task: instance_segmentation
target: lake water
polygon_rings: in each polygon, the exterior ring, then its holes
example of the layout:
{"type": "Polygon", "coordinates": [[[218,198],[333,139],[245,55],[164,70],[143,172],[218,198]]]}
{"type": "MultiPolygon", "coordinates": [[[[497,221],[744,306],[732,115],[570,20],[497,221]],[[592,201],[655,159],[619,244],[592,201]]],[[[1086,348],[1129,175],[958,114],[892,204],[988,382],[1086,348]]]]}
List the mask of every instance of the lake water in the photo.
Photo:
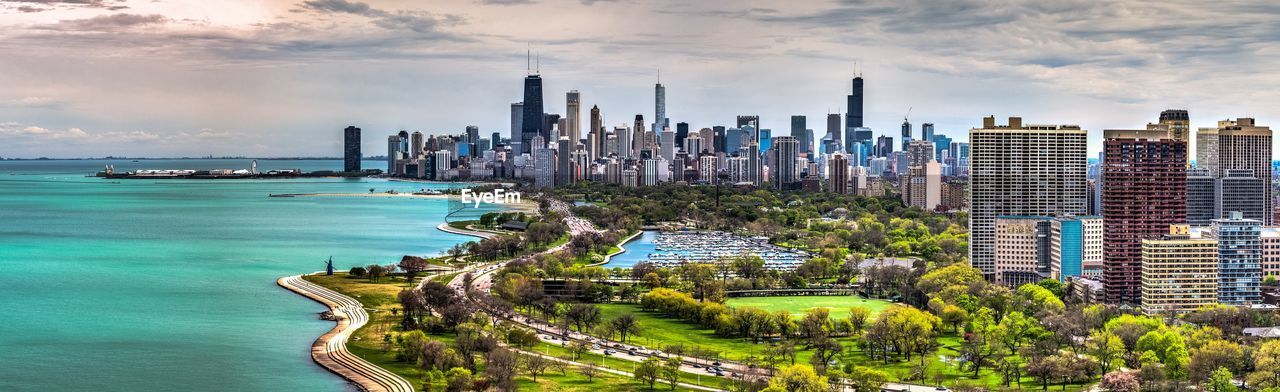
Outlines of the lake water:
{"type": "MultiPolygon", "coordinates": [[[[248,169],[249,160],[134,161],[0,161],[0,310],[0,391],[98,390],[103,391],[169,390],[219,391],[234,390],[339,391],[352,389],[342,380],[314,364],[309,357],[310,343],[334,324],[316,319],[323,306],[275,286],[276,277],[320,270],[331,255],[339,268],[375,263],[390,264],[406,254],[433,255],[472,238],[444,233],[435,229],[449,209],[444,199],[377,197],[268,198],[269,193],[367,193],[370,188],[405,192],[461,185],[408,183],[369,179],[217,180],[109,180],[85,177],[111,162],[119,172],[136,169],[248,169]]],[[[289,161],[259,160],[259,169],[337,170],[341,161],[289,161]]],[[[364,168],[383,167],[384,161],[364,161],[364,168]]]]}
{"type": "Polygon", "coordinates": [[[659,232],[655,230],[645,230],[638,236],[627,242],[622,247],[627,251],[615,256],[603,267],[608,268],[612,268],[616,267],[627,268],[633,267],[637,263],[648,261],[649,255],[656,251],[655,241],[659,232]]]}

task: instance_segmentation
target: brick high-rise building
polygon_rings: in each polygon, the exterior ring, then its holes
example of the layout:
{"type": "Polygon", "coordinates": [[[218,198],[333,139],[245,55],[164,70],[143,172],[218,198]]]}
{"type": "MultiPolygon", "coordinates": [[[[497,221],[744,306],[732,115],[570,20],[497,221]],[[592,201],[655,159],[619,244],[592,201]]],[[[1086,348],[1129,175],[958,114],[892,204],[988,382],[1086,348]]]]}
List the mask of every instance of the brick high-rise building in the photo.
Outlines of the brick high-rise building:
{"type": "Polygon", "coordinates": [[[1141,298],[1142,240],[1159,237],[1169,232],[1169,226],[1186,223],[1187,193],[1186,170],[1187,143],[1170,137],[1167,130],[1105,130],[1103,173],[1104,261],[1103,281],[1106,292],[1106,301],[1113,303],[1140,304],[1141,298]]]}
{"type": "Polygon", "coordinates": [[[997,272],[995,263],[994,246],[996,218],[1002,215],[1056,216],[1068,215],[1084,215],[1086,211],[1087,132],[1076,125],[1037,125],[1023,124],[1021,117],[1011,117],[1007,125],[996,126],[994,117],[985,117],[981,128],[971,129],[969,135],[970,145],[969,169],[970,247],[971,263],[989,279],[994,279],[997,272]]]}

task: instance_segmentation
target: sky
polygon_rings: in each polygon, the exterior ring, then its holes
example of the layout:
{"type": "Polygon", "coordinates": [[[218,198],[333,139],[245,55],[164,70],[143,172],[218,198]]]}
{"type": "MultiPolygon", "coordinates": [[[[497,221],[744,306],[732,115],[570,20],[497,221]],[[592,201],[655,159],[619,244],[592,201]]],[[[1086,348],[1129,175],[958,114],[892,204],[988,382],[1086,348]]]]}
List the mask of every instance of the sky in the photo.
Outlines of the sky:
{"type": "Polygon", "coordinates": [[[852,76],[860,71],[866,81],[865,123],[877,133],[898,137],[904,115],[914,124],[933,122],[938,132],[961,140],[986,116],[1021,116],[1030,124],[1077,124],[1090,131],[1091,152],[1100,150],[1102,129],[1139,129],[1169,108],[1189,109],[1193,127],[1209,127],[1226,118],[1255,117],[1261,125],[1280,125],[1280,4],[1273,1],[961,0],[834,1],[454,0],[411,1],[297,0],[283,1],[67,0],[0,0],[0,157],[341,156],[341,130],[349,124],[362,128],[365,155],[383,154],[386,136],[403,128],[433,134],[460,134],[468,124],[509,136],[510,104],[521,100],[529,50],[537,55],[547,113],[565,113],[565,92],[574,88],[582,93],[584,125],[589,107],[599,105],[610,127],[642,115],[652,122],[655,83],[660,69],[671,123],[688,122],[693,129],[734,123],[736,114],[760,115],[763,127],[786,133],[791,115],[807,115],[810,127],[821,137],[827,113],[843,112],[852,76]]]}

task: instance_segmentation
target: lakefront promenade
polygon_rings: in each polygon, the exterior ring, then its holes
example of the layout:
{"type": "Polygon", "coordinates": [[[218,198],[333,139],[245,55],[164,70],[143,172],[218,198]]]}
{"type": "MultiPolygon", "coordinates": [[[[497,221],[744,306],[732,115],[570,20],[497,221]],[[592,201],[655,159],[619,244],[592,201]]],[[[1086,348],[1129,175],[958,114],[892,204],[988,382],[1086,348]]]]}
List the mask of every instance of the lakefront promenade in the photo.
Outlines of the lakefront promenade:
{"type": "Polygon", "coordinates": [[[325,368],[355,384],[360,390],[372,392],[411,392],[415,390],[410,382],[349,352],[346,344],[352,333],[368,322],[369,316],[360,302],[352,298],[302,279],[302,275],[295,275],[280,278],[276,281],[278,285],[326,305],[337,320],[337,324],[333,329],[316,339],[311,348],[312,359],[325,368]]]}

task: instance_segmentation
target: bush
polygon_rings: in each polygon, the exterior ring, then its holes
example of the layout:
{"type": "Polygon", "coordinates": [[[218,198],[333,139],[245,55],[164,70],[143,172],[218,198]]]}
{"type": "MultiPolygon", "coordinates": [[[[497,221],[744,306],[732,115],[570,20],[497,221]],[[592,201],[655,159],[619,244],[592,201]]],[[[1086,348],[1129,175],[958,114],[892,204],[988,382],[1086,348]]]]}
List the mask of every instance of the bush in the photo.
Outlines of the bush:
{"type": "Polygon", "coordinates": [[[348,275],[356,277],[362,277],[366,275],[367,271],[364,267],[353,267],[349,270],[348,275]]]}

